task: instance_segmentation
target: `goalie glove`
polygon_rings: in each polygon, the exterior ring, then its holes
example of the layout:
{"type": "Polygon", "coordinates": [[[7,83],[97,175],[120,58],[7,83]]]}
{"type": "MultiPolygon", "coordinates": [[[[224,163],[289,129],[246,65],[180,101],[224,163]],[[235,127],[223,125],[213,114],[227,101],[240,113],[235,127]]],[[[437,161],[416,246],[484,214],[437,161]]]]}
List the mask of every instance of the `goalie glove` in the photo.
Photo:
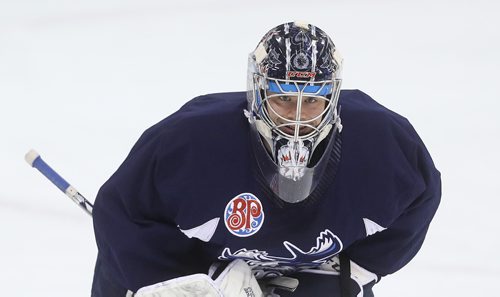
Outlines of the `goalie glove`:
{"type": "Polygon", "coordinates": [[[263,297],[262,292],[249,266],[242,260],[237,259],[228,264],[220,274],[216,276],[215,280],[212,279],[218,269],[220,264],[216,264],[211,267],[208,275],[204,274],[195,274],[177,278],[140,288],[134,296],[137,297],[193,297],[197,296],[214,297],[263,297]]]}

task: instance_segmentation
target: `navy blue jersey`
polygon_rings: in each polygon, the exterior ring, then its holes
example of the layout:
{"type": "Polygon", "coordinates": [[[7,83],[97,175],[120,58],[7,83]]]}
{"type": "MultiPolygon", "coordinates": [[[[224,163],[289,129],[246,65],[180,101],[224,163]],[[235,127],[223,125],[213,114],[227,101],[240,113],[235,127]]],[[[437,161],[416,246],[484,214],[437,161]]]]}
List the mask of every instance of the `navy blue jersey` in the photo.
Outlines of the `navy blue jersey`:
{"type": "MultiPolygon", "coordinates": [[[[329,274],[335,275],[336,263],[333,259],[342,251],[357,265],[380,277],[395,272],[409,262],[419,250],[440,199],[440,176],[420,138],[406,119],[382,106],[358,90],[343,90],[340,95],[341,114],[343,129],[339,136],[340,158],[336,164],[336,173],[320,197],[293,204],[278,201],[258,178],[251,145],[249,124],[243,113],[247,104],[245,92],[206,95],[193,99],[172,115],[145,131],[120,167],[101,188],[95,202],[93,216],[99,258],[94,287],[109,280],[115,286],[135,291],[143,286],[194,273],[206,273],[211,263],[239,258],[246,259],[259,278],[280,275],[291,275],[304,279],[301,291],[322,287],[314,282],[329,274]],[[106,271],[105,281],[101,276],[106,271]]],[[[341,296],[331,291],[328,296],[341,296]]]]}

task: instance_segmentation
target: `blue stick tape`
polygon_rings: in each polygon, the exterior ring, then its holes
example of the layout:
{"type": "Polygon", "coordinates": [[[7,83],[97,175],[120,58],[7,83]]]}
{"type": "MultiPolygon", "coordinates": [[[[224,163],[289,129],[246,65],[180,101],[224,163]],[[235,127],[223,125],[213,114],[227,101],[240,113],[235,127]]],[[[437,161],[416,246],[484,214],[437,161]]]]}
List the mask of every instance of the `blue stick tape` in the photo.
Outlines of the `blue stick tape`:
{"type": "Polygon", "coordinates": [[[33,167],[37,169],[47,178],[63,192],[65,193],[67,188],[71,185],[66,181],[56,172],[46,163],[44,162],[40,156],[38,156],[33,162],[33,167]]]}

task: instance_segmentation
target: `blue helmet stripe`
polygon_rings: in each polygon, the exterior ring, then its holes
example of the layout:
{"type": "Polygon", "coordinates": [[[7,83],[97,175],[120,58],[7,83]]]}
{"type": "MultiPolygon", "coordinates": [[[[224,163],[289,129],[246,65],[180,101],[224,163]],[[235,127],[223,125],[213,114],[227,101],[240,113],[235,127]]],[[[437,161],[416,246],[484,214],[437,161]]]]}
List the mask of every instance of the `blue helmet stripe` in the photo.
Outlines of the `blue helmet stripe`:
{"type": "Polygon", "coordinates": [[[312,93],[312,94],[324,96],[332,93],[332,84],[318,85],[311,85],[307,84],[304,89],[304,84],[286,83],[280,83],[279,86],[276,82],[270,81],[268,83],[268,90],[275,93],[282,93],[282,91],[287,92],[299,92],[297,85],[302,88],[303,93],[312,93]]]}

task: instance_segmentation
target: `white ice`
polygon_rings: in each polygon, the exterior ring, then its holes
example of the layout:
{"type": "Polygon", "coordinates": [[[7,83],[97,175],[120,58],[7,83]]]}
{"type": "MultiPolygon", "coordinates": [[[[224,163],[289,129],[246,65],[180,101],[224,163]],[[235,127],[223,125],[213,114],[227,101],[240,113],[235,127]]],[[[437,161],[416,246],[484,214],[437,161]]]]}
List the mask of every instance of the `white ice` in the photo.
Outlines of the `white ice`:
{"type": "Polygon", "coordinates": [[[99,187],[117,168],[143,130],[179,108],[184,102],[201,93],[245,90],[247,54],[269,28],[289,20],[307,20],[331,34],[345,59],[344,88],[360,88],[390,108],[409,118],[425,142],[442,174],[443,182],[442,203],[420,252],[413,261],[399,272],[383,279],[375,291],[378,297],[467,296],[497,296],[500,277],[500,247],[498,214],[500,210],[500,138],[499,101],[500,37],[499,2],[486,0],[358,1],[323,0],[317,1],[245,1],[75,0],[0,0],[0,290],[4,296],[89,296],[96,250],[91,219],[37,172],[26,165],[22,157],[31,148],[37,149],[46,160],[92,202],[99,187]]]}

